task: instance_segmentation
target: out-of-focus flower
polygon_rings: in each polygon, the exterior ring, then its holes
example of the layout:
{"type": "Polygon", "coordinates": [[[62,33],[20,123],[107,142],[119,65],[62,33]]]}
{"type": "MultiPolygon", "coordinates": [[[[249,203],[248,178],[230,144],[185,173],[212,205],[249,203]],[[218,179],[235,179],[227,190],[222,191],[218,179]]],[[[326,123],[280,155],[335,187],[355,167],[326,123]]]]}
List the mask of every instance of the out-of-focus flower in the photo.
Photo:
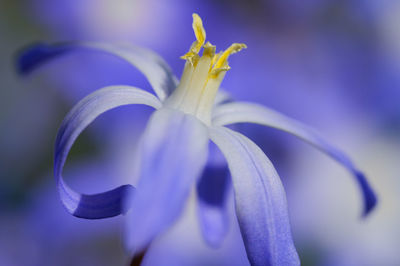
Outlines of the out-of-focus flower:
{"type": "Polygon", "coordinates": [[[314,153],[309,153],[303,148],[296,153],[307,156],[296,156],[300,160],[291,168],[298,178],[290,180],[292,189],[288,200],[293,211],[291,217],[294,225],[293,229],[297,246],[302,251],[307,250],[311,255],[315,255],[315,265],[396,265],[400,264],[400,259],[396,251],[400,243],[400,239],[396,236],[400,235],[400,207],[397,203],[400,199],[398,191],[400,185],[398,175],[398,163],[400,143],[398,136],[392,136],[369,121],[359,121],[355,122],[350,118],[342,118],[341,129],[332,127],[332,135],[336,139],[345,144],[365,167],[364,171],[371,177],[370,181],[374,188],[380,196],[380,206],[368,219],[361,221],[354,221],[354,210],[358,208],[353,188],[345,185],[346,181],[341,175],[340,170],[327,160],[319,157],[314,153]],[[304,166],[311,162],[317,166],[311,169],[304,166]],[[323,202],[314,200],[317,197],[324,198],[323,202]],[[336,191],[341,191],[341,196],[338,200],[336,191]],[[301,206],[307,206],[306,210],[301,206]]]}
{"type": "MultiPolygon", "coordinates": [[[[73,265],[97,265],[101,266],[112,265],[123,265],[129,258],[124,253],[118,234],[123,221],[122,216],[115,219],[104,219],[94,223],[88,220],[77,219],[65,211],[57,200],[58,195],[53,183],[49,182],[51,175],[50,171],[42,177],[43,181],[28,193],[29,200],[23,212],[9,212],[0,216],[1,234],[0,245],[1,249],[0,256],[1,265],[15,266],[20,265],[58,265],[62,266],[73,265]],[[23,255],[20,254],[23,249],[23,255]]],[[[105,167],[103,162],[97,162],[82,160],[80,162],[68,168],[65,174],[72,175],[70,181],[72,185],[90,192],[105,188],[104,184],[97,179],[99,175],[112,177],[115,173],[110,166],[105,167]]]]}
{"type": "Polygon", "coordinates": [[[115,216],[127,212],[128,219],[126,239],[129,251],[136,255],[144,252],[153,240],[173,224],[181,214],[194,183],[198,183],[197,195],[200,225],[206,242],[213,246],[219,246],[227,232],[226,195],[230,184],[226,179],[227,172],[223,168],[224,164],[207,163],[208,143],[210,139],[220,149],[226,160],[231,173],[238,221],[249,261],[254,265],[299,265],[299,260],[291,235],[285,193],[279,177],[272,164],[259,147],[245,136],[226,127],[231,124],[246,122],[261,124],[288,132],[302,139],[328,154],[352,172],[361,189],[364,199],[363,215],[367,215],[376,204],[376,198],[366,179],[346,155],[322,139],[317,133],[300,123],[264,106],[242,102],[226,102],[225,94],[217,91],[229,67],[227,58],[247,46],[235,43],[223,52],[215,53],[216,47],[205,41],[206,36],[200,16],[193,14],[193,28],[197,39],[183,58],[187,61],[179,84],[165,62],[153,52],[142,48],[125,45],[113,45],[90,43],[69,43],[52,46],[42,45],[36,46],[22,54],[19,65],[21,74],[29,72],[41,63],[80,47],[108,52],[126,60],[138,68],[147,78],[157,96],[132,86],[109,86],[94,92],[79,102],[64,119],[57,136],[55,152],[55,174],[62,202],[70,213],[80,218],[97,219],[115,216]],[[76,192],[65,183],[62,177],[62,170],[70,149],[78,136],[96,117],[108,110],[128,104],[143,104],[157,109],[152,116],[142,137],[139,152],[139,179],[136,190],[130,183],[102,193],[89,195],[76,192]],[[198,56],[202,47],[203,55],[198,56]],[[211,170],[213,178],[209,175],[211,170]]]}

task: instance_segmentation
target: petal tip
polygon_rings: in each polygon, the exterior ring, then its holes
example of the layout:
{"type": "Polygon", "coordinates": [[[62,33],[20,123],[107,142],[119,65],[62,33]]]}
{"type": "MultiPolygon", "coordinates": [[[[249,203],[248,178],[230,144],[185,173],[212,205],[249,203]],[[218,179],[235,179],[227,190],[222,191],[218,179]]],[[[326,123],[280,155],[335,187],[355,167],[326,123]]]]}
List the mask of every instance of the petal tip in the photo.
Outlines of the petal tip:
{"type": "Polygon", "coordinates": [[[35,43],[37,44],[32,44],[20,49],[20,50],[16,52],[15,59],[15,66],[16,70],[19,75],[24,75],[30,73],[36,63],[35,63],[39,56],[37,55],[42,53],[40,52],[44,50],[45,45],[40,43],[35,43]]]}
{"type": "Polygon", "coordinates": [[[27,46],[16,53],[15,66],[16,70],[19,75],[26,75],[32,72],[35,68],[56,56],[60,55],[66,51],[65,47],[61,46],[53,46],[43,43],[36,43],[27,46]]]}
{"type": "Polygon", "coordinates": [[[364,210],[362,216],[363,219],[370,215],[371,212],[375,209],[378,202],[378,200],[376,194],[371,191],[371,193],[365,201],[364,206],[364,210]]]}
{"type": "Polygon", "coordinates": [[[378,200],[376,194],[372,188],[369,184],[365,176],[362,172],[357,172],[356,175],[360,183],[364,196],[364,209],[362,214],[362,218],[366,218],[372,211],[376,206],[378,202],[378,200]]]}
{"type": "Polygon", "coordinates": [[[79,202],[75,209],[72,213],[72,215],[79,218],[90,219],[101,219],[114,217],[124,213],[128,210],[123,205],[125,197],[126,198],[131,196],[135,189],[132,185],[124,185],[117,188],[103,193],[90,195],[81,195],[79,202]]]}

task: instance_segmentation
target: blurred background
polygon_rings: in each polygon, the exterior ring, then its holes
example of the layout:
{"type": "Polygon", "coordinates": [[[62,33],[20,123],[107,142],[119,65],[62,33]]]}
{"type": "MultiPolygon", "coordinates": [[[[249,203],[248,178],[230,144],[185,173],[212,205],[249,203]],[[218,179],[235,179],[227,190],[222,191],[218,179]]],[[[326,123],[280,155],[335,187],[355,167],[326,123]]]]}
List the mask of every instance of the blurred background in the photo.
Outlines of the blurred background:
{"type": "MultiPolygon", "coordinates": [[[[71,216],[63,208],[58,198],[52,172],[53,145],[58,127],[66,113],[78,100],[97,89],[108,85],[127,84],[150,90],[150,86],[139,72],[120,60],[103,54],[84,52],[72,53],[41,67],[30,76],[21,78],[16,75],[14,62],[16,53],[25,46],[38,41],[94,40],[115,42],[126,41],[148,47],[159,53],[170,65],[176,75],[180,76],[184,62],[178,57],[185,53],[194,39],[191,14],[196,11],[203,18],[208,40],[221,51],[234,42],[245,42],[249,48],[230,59],[231,68],[222,85],[234,98],[262,103],[313,126],[334,144],[347,152],[367,175],[379,198],[379,206],[366,220],[360,220],[361,200],[358,189],[350,174],[342,167],[311,147],[284,133],[254,125],[240,126],[240,130],[261,146],[277,168],[286,188],[294,240],[303,265],[400,265],[400,181],[399,177],[400,141],[400,2],[395,0],[308,0],[300,1],[278,0],[141,0],[1,0],[0,5],[0,229],[0,265],[127,265],[129,259],[122,246],[123,217],[94,221],[82,220],[71,216]]],[[[72,150],[64,172],[67,180],[76,189],[86,193],[96,192],[131,181],[134,168],[134,151],[151,109],[135,106],[115,109],[96,120],[80,137],[72,150]]],[[[248,265],[232,209],[230,232],[222,247],[216,250],[207,247],[201,238],[192,208],[188,208],[181,220],[154,244],[145,258],[144,265],[248,265]]]]}

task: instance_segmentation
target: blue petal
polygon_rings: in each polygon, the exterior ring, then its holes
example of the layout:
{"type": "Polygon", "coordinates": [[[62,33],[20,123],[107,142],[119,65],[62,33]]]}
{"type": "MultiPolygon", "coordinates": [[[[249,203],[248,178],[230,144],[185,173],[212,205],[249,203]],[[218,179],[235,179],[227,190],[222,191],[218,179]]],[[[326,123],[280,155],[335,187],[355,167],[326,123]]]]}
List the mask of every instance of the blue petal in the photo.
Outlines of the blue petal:
{"type": "Polygon", "coordinates": [[[140,177],[135,194],[127,203],[132,210],[128,213],[126,243],[129,252],[139,254],[161,233],[174,223],[181,213],[188,198],[190,192],[198,177],[200,176],[207,159],[208,141],[207,129],[196,117],[171,109],[161,109],[153,114],[141,141],[140,152],[140,177]]]}
{"type": "Polygon", "coordinates": [[[97,194],[90,195],[80,194],[68,187],[62,179],[59,183],[59,189],[60,197],[67,209],[76,217],[88,219],[99,219],[117,216],[118,215],[124,212],[123,205],[123,200],[131,193],[133,193],[134,189],[131,185],[124,185],[109,191],[97,194]]]}
{"type": "Polygon", "coordinates": [[[46,62],[64,54],[72,50],[70,46],[52,46],[44,44],[39,43],[39,44],[32,45],[21,52],[20,53],[17,59],[17,72],[22,75],[28,74],[38,67],[46,62]]]}
{"type": "Polygon", "coordinates": [[[213,124],[218,125],[226,125],[234,123],[241,123],[246,122],[255,123],[279,129],[296,136],[327,154],[340,163],[350,171],[354,175],[362,193],[364,202],[363,217],[370,213],[377,203],[377,197],[367,180],[364,174],[355,166],[347,155],[323,139],[320,135],[310,128],[299,122],[264,106],[252,103],[238,102],[236,103],[229,103],[218,107],[213,114],[213,124]]]}
{"type": "Polygon", "coordinates": [[[39,44],[33,45],[20,53],[17,59],[17,71],[21,74],[28,74],[40,66],[49,61],[72,51],[83,48],[108,53],[118,57],[126,61],[134,66],[144,74],[153,88],[158,97],[163,101],[176,87],[178,82],[167,63],[163,59],[153,52],[144,48],[131,45],[115,45],[99,43],[79,42],[61,43],[52,45],[44,44],[39,44]]]}
{"type": "Polygon", "coordinates": [[[230,185],[229,172],[225,158],[214,144],[210,143],[209,155],[208,162],[197,185],[199,222],[202,232],[204,238],[209,245],[213,247],[219,247],[221,244],[228,231],[229,221],[227,207],[227,199],[230,189],[230,185]]]}
{"type": "Polygon", "coordinates": [[[272,164],[258,146],[244,136],[227,128],[221,127],[214,127],[209,130],[211,139],[221,150],[227,159],[229,168],[231,172],[235,196],[236,213],[249,260],[252,265],[300,265],[300,261],[293,243],[290,227],[285,194],[281,181],[272,164]]]}
{"type": "Polygon", "coordinates": [[[99,90],[86,97],[77,104],[68,114],[61,125],[57,135],[55,147],[54,174],[57,182],[62,203],[70,213],[78,217],[90,219],[96,219],[115,216],[122,213],[123,200],[134,188],[130,185],[125,185],[103,193],[91,195],[85,195],[74,191],[63,181],[62,170],[68,155],[69,151],[79,134],[97,117],[104,112],[113,108],[124,105],[133,104],[144,104],[157,108],[161,107],[161,103],[154,95],[133,87],[127,86],[111,86],[99,90]]]}

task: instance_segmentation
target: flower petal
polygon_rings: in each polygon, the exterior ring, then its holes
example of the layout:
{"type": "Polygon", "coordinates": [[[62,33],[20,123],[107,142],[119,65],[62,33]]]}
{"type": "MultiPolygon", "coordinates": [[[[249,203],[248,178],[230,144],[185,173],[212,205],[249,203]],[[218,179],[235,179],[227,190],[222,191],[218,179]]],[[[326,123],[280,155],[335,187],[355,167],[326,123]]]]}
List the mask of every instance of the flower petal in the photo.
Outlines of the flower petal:
{"type": "Polygon", "coordinates": [[[216,106],[227,103],[232,101],[232,98],[230,94],[226,91],[220,88],[217,93],[216,96],[214,103],[214,106],[216,106]]]}
{"type": "Polygon", "coordinates": [[[101,43],[81,42],[72,42],[68,43],[61,43],[52,45],[44,44],[37,44],[30,47],[23,51],[19,56],[17,60],[17,69],[20,74],[28,74],[39,66],[48,61],[62,55],[77,49],[82,48],[95,50],[108,53],[127,61],[141,71],[145,75],[158,97],[163,101],[176,87],[178,81],[165,61],[155,53],[150,50],[141,47],[130,45],[114,45],[101,43]]]}
{"type": "Polygon", "coordinates": [[[63,181],[62,170],[68,155],[69,151],[79,134],[98,116],[106,111],[119,106],[131,104],[144,104],[157,108],[161,108],[161,103],[154,95],[139,89],[128,86],[110,86],[99,90],[91,94],[83,99],[68,113],[59,129],[55,145],[54,173],[58,186],[60,195],[62,202],[68,211],[75,216],[90,219],[96,219],[110,217],[121,214],[122,210],[122,199],[134,188],[130,185],[125,185],[103,193],[91,195],[86,195],[78,193],[73,190],[63,181]]]}
{"type": "Polygon", "coordinates": [[[214,127],[209,130],[211,139],[221,150],[227,159],[229,168],[231,172],[235,198],[236,213],[249,260],[252,265],[301,265],[292,239],[287,208],[287,204],[284,189],[278,175],[275,170],[272,164],[259,147],[250,140],[241,134],[224,127],[214,127]]]}
{"type": "Polygon", "coordinates": [[[140,151],[140,178],[135,193],[127,202],[132,209],[128,213],[126,243],[129,252],[137,254],[143,251],[151,242],[155,238],[175,222],[183,209],[192,187],[201,173],[206,162],[208,146],[207,128],[195,117],[176,110],[163,108],[153,114],[141,141],[140,151]]]}
{"type": "Polygon", "coordinates": [[[230,189],[229,172],[225,158],[214,144],[210,142],[209,151],[209,155],[207,164],[197,185],[198,205],[198,211],[199,221],[203,236],[206,242],[213,247],[219,247],[221,244],[228,231],[229,221],[227,206],[227,199],[230,189]]]}
{"type": "Polygon", "coordinates": [[[364,175],[352,162],[347,155],[324,140],[320,135],[310,128],[303,124],[297,121],[264,106],[251,103],[230,103],[218,107],[213,114],[213,125],[226,125],[234,123],[239,123],[246,122],[255,123],[279,129],[298,137],[322,151],[340,163],[354,174],[359,185],[363,196],[364,204],[363,216],[365,216],[373,209],[377,202],[377,198],[364,175]]]}

